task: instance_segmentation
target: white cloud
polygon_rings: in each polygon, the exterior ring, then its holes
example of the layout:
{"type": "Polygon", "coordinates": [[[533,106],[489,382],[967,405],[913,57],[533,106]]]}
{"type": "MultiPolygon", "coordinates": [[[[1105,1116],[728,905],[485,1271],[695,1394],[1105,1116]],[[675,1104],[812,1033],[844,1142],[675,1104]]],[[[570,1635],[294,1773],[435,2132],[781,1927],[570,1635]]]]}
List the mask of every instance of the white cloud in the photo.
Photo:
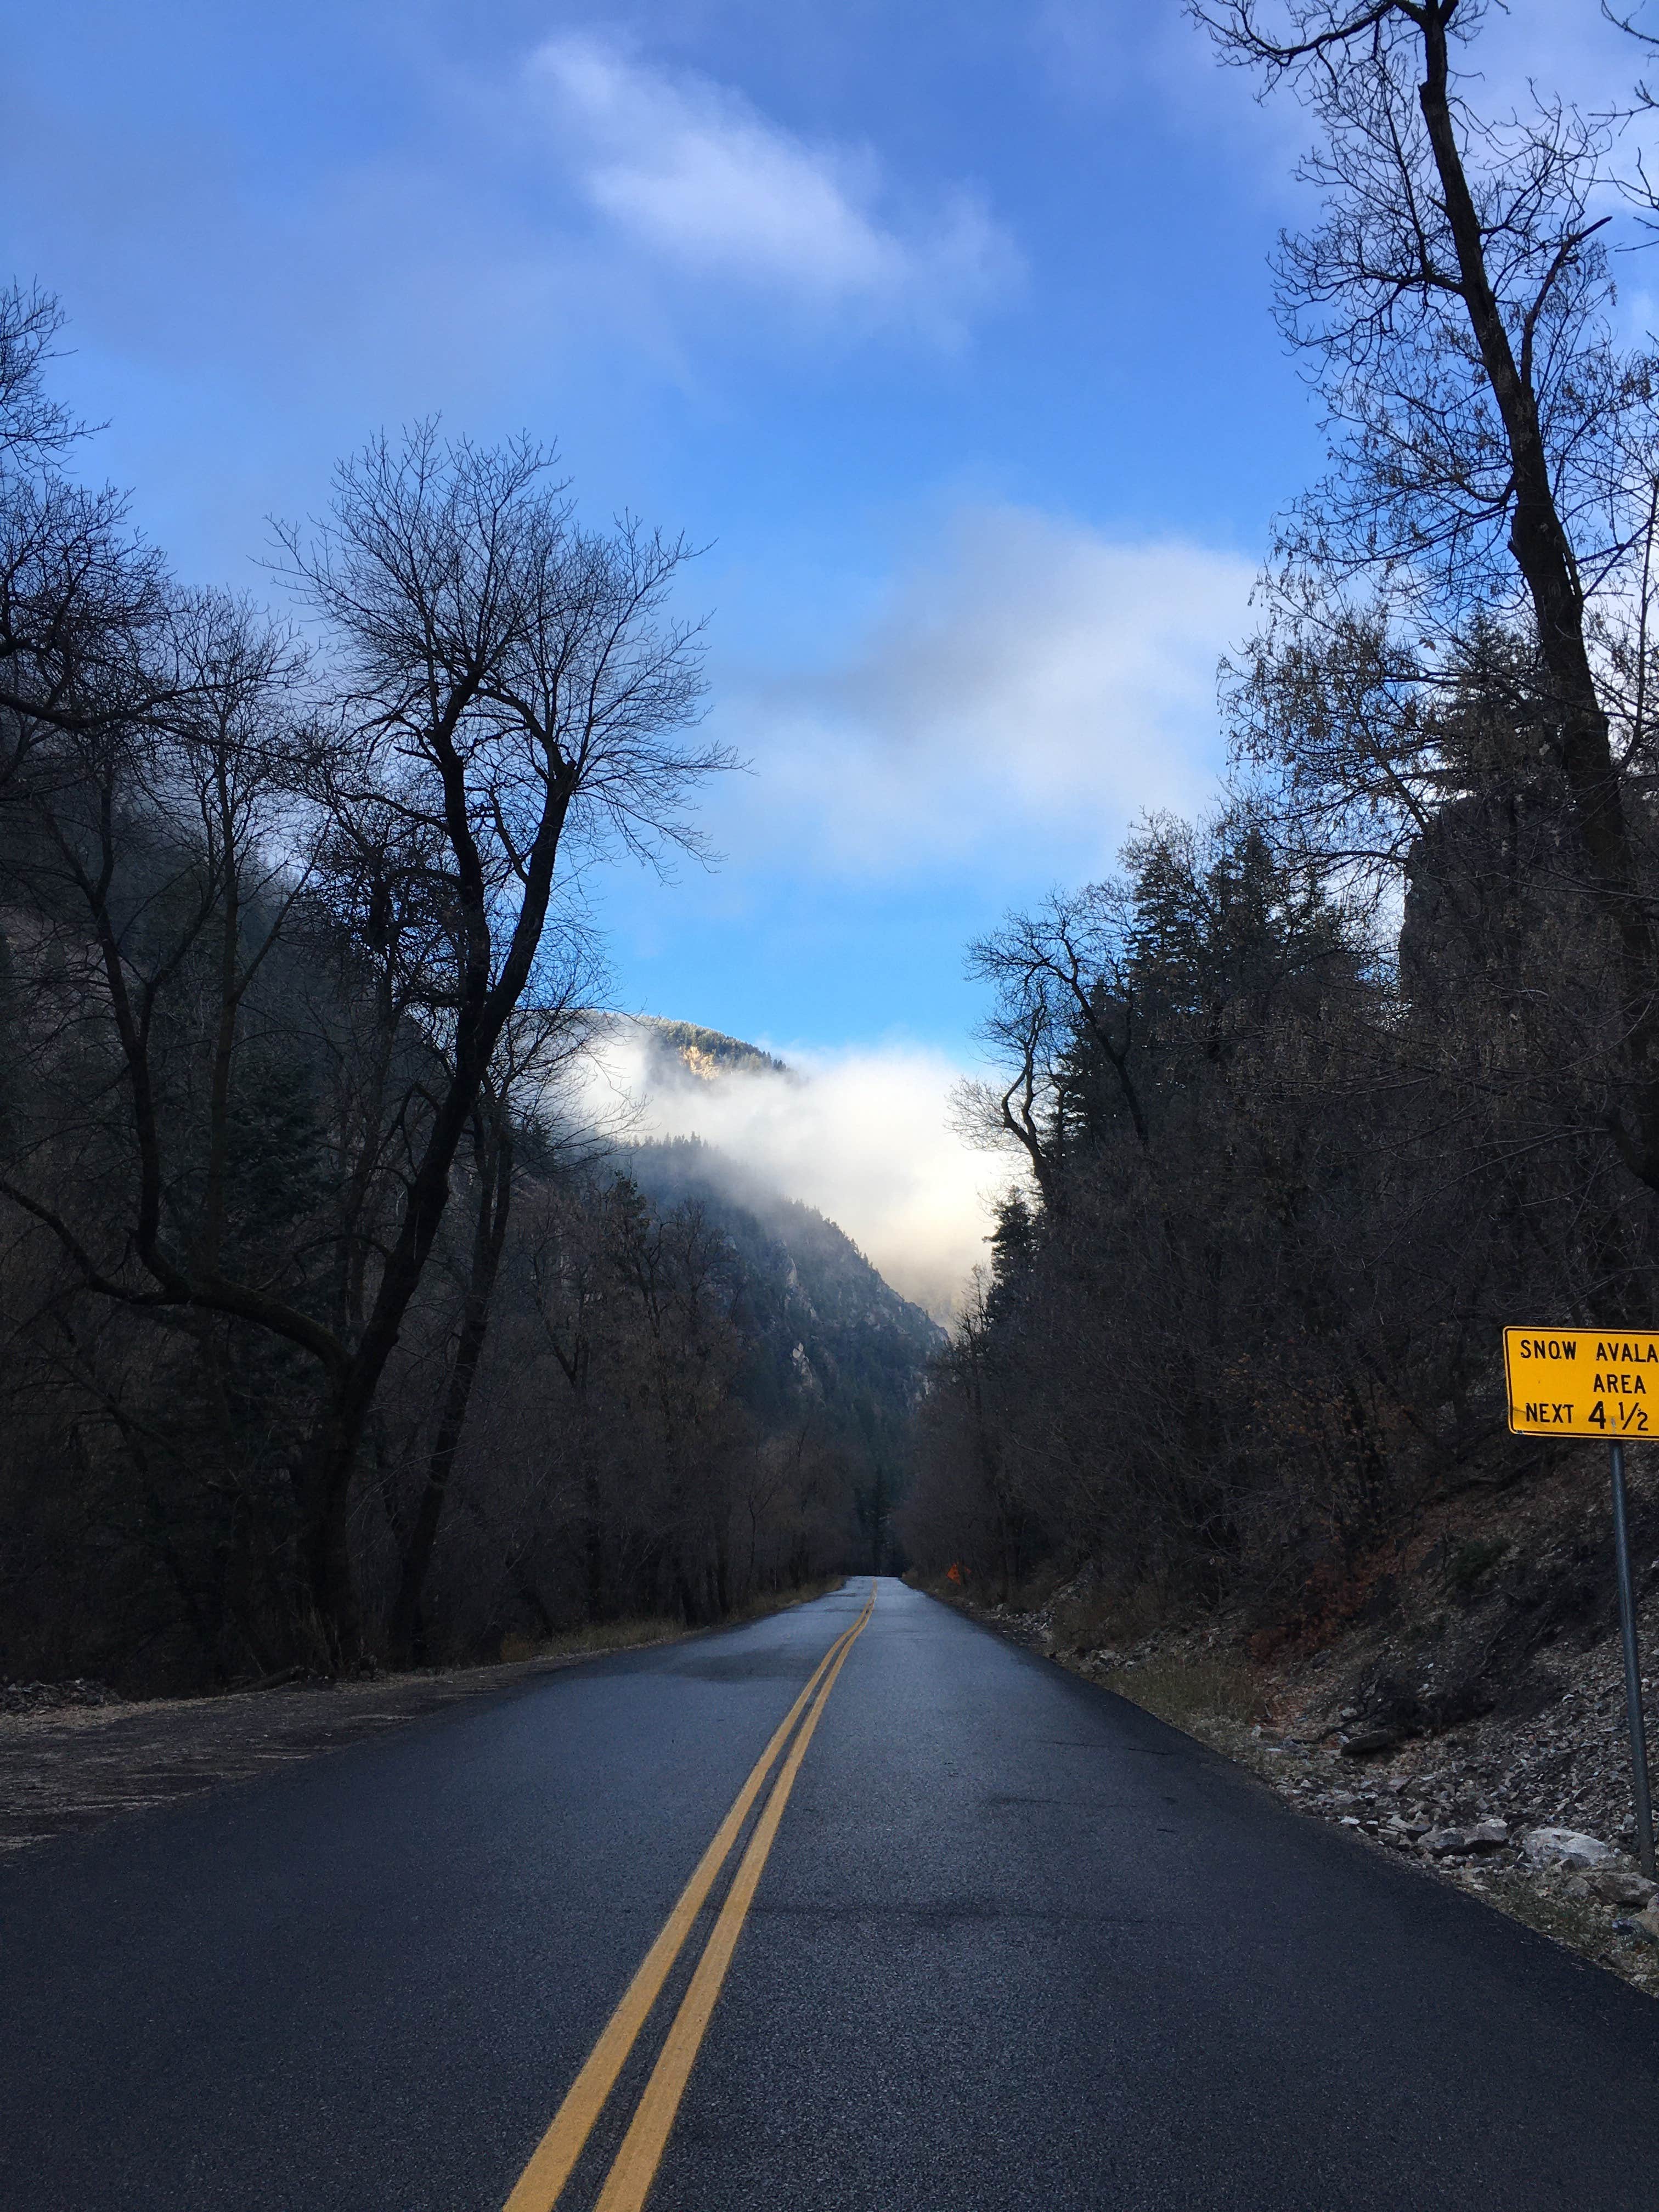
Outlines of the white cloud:
{"type": "Polygon", "coordinates": [[[960,190],[922,219],[895,214],[879,163],[869,150],[811,143],[766,118],[738,94],[700,76],[658,71],[592,38],[569,35],[544,44],[531,62],[531,80],[544,94],[591,206],[633,242],[691,276],[737,281],[818,310],[852,307],[950,333],[1006,289],[1020,266],[1012,241],[974,194],[960,190]]]}
{"type": "Polygon", "coordinates": [[[950,1091],[965,1071],[942,1052],[908,1043],[782,1052],[795,1076],[732,1072],[708,1083],[687,1073],[683,1079],[623,1030],[600,1054],[600,1079],[587,1103],[598,1119],[612,1120],[617,1094],[638,1103],[633,1133],[643,1137],[700,1136],[767,1185],[819,1210],[850,1236],[893,1287],[943,1320],[954,1310],[972,1267],[986,1260],[987,1193],[1006,1179],[984,1155],[969,1151],[948,1127],[950,1091]]]}
{"type": "Polygon", "coordinates": [[[1028,866],[1034,849],[1049,854],[1057,872],[1100,866],[1142,810],[1200,806],[1213,789],[1220,753],[1215,693],[1217,659],[1244,632],[1254,567],[1236,556],[1174,539],[1138,544],[1113,541],[1080,524],[1004,507],[959,516],[943,559],[896,580],[869,630],[830,672],[757,684],[726,699],[727,726],[759,770],[747,801],[777,835],[781,812],[795,847],[822,866],[877,873],[939,861],[1028,866]]]}

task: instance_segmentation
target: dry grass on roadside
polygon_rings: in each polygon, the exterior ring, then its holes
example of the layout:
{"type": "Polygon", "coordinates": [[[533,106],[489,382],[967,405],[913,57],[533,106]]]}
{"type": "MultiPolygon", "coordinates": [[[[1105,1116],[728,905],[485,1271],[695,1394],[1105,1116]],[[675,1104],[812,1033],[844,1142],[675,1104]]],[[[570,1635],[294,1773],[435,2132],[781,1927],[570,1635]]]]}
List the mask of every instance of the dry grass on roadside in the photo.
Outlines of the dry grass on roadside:
{"type": "Polygon", "coordinates": [[[819,1577],[787,1593],[753,1597],[728,1615],[727,1626],[769,1616],[815,1601],[843,1587],[848,1578],[842,1573],[819,1577]]]}
{"type": "Polygon", "coordinates": [[[514,1664],[544,1658],[586,1656],[648,1645],[685,1633],[684,1623],[666,1618],[638,1617],[603,1623],[584,1625],[546,1637],[534,1638],[513,1631],[502,1636],[499,1657],[502,1663],[514,1664]]]}
{"type": "MultiPolygon", "coordinates": [[[[582,1656],[643,1647],[684,1636],[688,1632],[684,1621],[677,1618],[645,1616],[577,1626],[539,1639],[511,1631],[502,1638],[500,1654],[502,1663],[519,1663],[538,1659],[582,1656]]],[[[816,1600],[841,1587],[847,1577],[838,1575],[819,1578],[790,1592],[753,1596],[714,1626],[724,1628],[766,1617],[816,1600]]]]}
{"type": "Polygon", "coordinates": [[[1130,1647],[1141,1643],[1162,1626],[1165,1609],[1156,1591],[1143,1587],[1122,1592],[1110,1592],[1096,1588],[1081,1594],[1060,1595],[1049,1606],[1053,1649],[1060,1654],[1130,1647]]]}
{"type": "Polygon", "coordinates": [[[1599,1959],[1608,1950],[1611,1941],[1607,1908],[1545,1888],[1534,1880],[1505,1870],[1485,1875],[1476,1893],[1534,1930],[1588,1956],[1599,1959]]]}
{"type": "Polygon", "coordinates": [[[1272,1684],[1243,1654],[1197,1656],[1160,1655],[1119,1659],[1117,1653],[1147,1644],[1164,1618],[1163,1601],[1146,1585],[1127,1590],[1063,1586],[1058,1590],[1040,1580],[1014,1590],[1005,1606],[987,1608],[981,1595],[939,1577],[926,1577],[914,1571],[903,1577],[907,1583],[1047,1654],[1065,1667],[1188,1732],[1231,1751],[1251,1724],[1268,1719],[1274,1701],[1272,1684]]]}
{"type": "Polygon", "coordinates": [[[1265,1684],[1247,1663],[1224,1659],[1188,1660],[1151,1660],[1138,1665],[1110,1668],[1091,1676],[1105,1687],[1174,1725],[1195,1735],[1220,1723],[1242,1728],[1266,1717],[1270,1705],[1265,1684]]]}

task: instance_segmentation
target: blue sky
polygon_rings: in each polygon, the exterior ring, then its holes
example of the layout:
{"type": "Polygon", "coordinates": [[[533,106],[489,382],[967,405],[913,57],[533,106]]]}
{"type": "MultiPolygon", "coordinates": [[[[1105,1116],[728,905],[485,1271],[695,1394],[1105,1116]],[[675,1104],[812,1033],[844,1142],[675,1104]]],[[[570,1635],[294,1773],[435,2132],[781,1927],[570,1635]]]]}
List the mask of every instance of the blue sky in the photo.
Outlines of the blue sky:
{"type": "MultiPolygon", "coordinates": [[[[1201,805],[1218,767],[1215,659],[1248,629],[1247,595],[1274,512],[1318,467],[1316,413],[1271,323],[1267,262],[1278,228],[1297,218],[1296,112],[1258,106],[1166,0],[969,0],[949,9],[886,0],[683,0],[677,5],[289,3],[281,9],[0,0],[8,86],[0,153],[0,265],[58,290],[72,319],[64,386],[106,430],[98,459],[185,575],[257,586],[267,516],[316,509],[333,459],[374,428],[439,410],[456,430],[555,437],[591,512],[629,507],[706,543],[685,605],[711,613],[713,723],[753,765],[710,793],[704,817],[724,866],[667,886],[620,867],[599,885],[622,1003],[823,1054],[894,1053],[963,1064],[977,1001],[961,975],[963,944],[1011,905],[1103,871],[1143,807],[1201,805]]],[[[1493,35],[1496,73],[1623,85],[1630,66],[1590,0],[1522,0],[1493,35]]]]}
{"type": "Polygon", "coordinates": [[[1141,804],[1192,799],[1212,757],[1211,680],[1276,506],[1314,461],[1309,406],[1269,325],[1264,257],[1284,209],[1284,127],[1218,73],[1175,9],[865,7],[58,7],[11,11],[4,197],[7,264],[58,290],[73,319],[66,380],[106,430],[98,456],[186,574],[252,580],[267,515],[316,507],[331,459],[374,427],[440,409],[455,428],[556,436],[586,502],[600,512],[627,504],[708,544],[686,597],[711,613],[714,718],[754,767],[706,809],[723,866],[664,890],[628,871],[601,887],[622,995],[629,1002],[746,1033],[828,1044],[902,1031],[948,1044],[973,1018],[960,947],[1011,901],[1102,866],[1141,804]],[[1152,550],[1158,586],[1136,583],[1140,550],[1152,550]]]}

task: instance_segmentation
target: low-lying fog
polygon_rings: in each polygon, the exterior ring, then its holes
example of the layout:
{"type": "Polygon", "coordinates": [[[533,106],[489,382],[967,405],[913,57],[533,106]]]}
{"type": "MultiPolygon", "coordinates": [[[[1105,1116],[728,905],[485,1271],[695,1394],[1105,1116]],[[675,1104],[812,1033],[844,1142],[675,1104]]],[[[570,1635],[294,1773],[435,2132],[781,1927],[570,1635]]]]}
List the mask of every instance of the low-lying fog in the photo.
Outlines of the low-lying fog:
{"type": "Polygon", "coordinates": [[[969,1149],[949,1127],[950,1094],[963,1071],[942,1053],[912,1044],[865,1046],[830,1052],[770,1046],[791,1073],[730,1071],[705,1080],[630,1025],[622,1024],[599,1048],[588,1080],[587,1112],[637,1139],[697,1136],[728,1156],[758,1180],[819,1210],[852,1237],[893,1287],[940,1320],[950,1318],[970,1269],[986,1259],[987,1198],[1008,1179],[1002,1163],[969,1149]]]}

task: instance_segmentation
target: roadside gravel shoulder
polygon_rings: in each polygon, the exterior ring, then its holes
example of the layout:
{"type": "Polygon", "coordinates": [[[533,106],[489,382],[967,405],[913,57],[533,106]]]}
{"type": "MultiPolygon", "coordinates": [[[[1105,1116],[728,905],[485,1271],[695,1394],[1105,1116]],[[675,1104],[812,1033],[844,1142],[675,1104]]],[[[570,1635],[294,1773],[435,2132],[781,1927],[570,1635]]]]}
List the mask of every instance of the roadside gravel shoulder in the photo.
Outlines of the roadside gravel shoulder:
{"type": "Polygon", "coordinates": [[[13,1850],[262,1773],[580,1662],[583,1654],[493,1666],[184,1699],[70,1705],[29,1713],[0,1714],[0,1851],[13,1850]]]}

